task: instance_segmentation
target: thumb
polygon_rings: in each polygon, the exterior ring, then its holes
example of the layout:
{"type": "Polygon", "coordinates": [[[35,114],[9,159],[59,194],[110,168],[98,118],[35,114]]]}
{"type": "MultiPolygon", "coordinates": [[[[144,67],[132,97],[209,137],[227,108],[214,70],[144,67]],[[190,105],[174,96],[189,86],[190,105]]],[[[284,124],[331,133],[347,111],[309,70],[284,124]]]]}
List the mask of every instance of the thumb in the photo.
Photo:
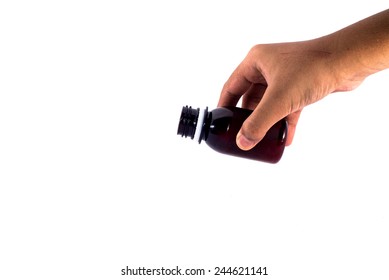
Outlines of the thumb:
{"type": "Polygon", "coordinates": [[[291,113],[291,107],[290,103],[283,92],[277,92],[269,88],[268,87],[262,99],[250,116],[246,119],[236,137],[236,142],[239,148],[243,150],[249,150],[254,147],[257,143],[261,141],[271,127],[277,122],[291,113]]]}

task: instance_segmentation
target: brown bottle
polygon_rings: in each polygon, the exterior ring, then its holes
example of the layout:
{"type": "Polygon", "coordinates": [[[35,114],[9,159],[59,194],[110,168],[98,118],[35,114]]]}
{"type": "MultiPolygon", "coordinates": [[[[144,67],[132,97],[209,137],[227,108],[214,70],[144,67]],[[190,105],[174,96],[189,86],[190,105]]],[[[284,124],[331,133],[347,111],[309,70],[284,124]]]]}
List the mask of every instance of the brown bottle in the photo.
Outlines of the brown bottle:
{"type": "Polygon", "coordinates": [[[254,147],[247,151],[241,150],[236,143],[236,136],[246,118],[253,112],[251,110],[235,107],[220,107],[208,112],[208,108],[201,112],[199,108],[195,109],[191,107],[183,106],[181,115],[178,127],[177,134],[183,136],[196,140],[200,143],[203,139],[210,147],[218,152],[239,157],[271,163],[277,163],[282,156],[284,150],[287,133],[287,123],[285,119],[282,119],[269,129],[264,138],[254,147]]]}

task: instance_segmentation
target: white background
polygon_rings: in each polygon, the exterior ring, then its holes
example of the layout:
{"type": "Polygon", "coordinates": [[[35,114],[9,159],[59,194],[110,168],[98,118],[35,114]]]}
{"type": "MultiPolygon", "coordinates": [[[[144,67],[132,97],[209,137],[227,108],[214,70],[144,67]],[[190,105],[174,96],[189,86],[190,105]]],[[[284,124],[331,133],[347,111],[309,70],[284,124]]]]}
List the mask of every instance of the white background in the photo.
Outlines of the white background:
{"type": "MultiPolygon", "coordinates": [[[[387,8],[387,1],[351,1],[344,3],[293,1],[78,1],[1,1],[0,6],[0,279],[148,279],[120,275],[122,268],[143,266],[151,268],[172,267],[212,269],[216,266],[266,266],[270,275],[266,277],[231,277],[240,279],[389,279],[389,249],[388,108],[388,70],[370,77],[357,89],[352,92],[334,94],[308,107],[303,111],[293,145],[287,148],[280,163],[273,165],[221,155],[206,146],[175,135],[182,105],[215,108],[222,85],[254,44],[303,40],[325,35],[387,8]]],[[[205,277],[180,277],[176,279],[228,279],[209,275],[205,277]]]]}

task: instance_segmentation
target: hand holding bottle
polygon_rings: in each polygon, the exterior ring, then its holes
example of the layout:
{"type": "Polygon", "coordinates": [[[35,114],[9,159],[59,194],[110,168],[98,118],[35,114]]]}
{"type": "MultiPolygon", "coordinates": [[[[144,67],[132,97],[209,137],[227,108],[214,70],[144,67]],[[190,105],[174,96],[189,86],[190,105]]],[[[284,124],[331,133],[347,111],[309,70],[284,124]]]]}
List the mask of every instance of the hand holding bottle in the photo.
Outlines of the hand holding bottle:
{"type": "Polygon", "coordinates": [[[367,76],[389,67],[389,9],[365,19],[329,35],[308,41],[288,43],[256,45],[251,49],[246,57],[235,70],[225,84],[220,95],[218,106],[235,106],[242,96],[242,107],[250,109],[254,111],[243,124],[237,136],[237,145],[244,150],[248,150],[255,146],[275,123],[285,117],[289,125],[286,145],[291,145],[298,120],[301,112],[304,107],[317,101],[334,92],[354,90],[367,76]]]}

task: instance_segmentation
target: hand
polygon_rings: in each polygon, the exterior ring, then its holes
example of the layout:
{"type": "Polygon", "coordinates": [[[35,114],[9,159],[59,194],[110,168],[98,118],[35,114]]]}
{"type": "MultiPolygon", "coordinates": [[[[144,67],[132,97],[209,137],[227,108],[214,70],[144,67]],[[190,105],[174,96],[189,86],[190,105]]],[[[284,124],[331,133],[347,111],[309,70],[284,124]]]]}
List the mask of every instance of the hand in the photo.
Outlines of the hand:
{"type": "Polygon", "coordinates": [[[251,148],[262,139],[269,128],[282,118],[286,117],[289,125],[286,146],[291,144],[300,114],[304,107],[322,98],[331,92],[336,91],[336,79],[332,74],[334,70],[331,61],[331,53],[312,41],[307,42],[259,45],[253,47],[225,84],[222,91],[218,106],[234,106],[243,95],[242,107],[255,110],[243,125],[237,137],[237,143],[240,148],[246,150],[251,148]]]}
{"type": "Polygon", "coordinates": [[[270,127],[285,116],[289,124],[288,135],[285,145],[291,145],[300,113],[304,107],[321,99],[330,93],[338,91],[347,91],[356,88],[368,75],[388,67],[389,61],[389,10],[388,10],[330,35],[316,39],[302,42],[258,45],[254,46],[232,74],[223,87],[219,101],[218,106],[235,106],[242,96],[242,107],[254,110],[250,117],[246,120],[237,136],[237,145],[244,150],[250,149],[262,139],[270,127]]]}

